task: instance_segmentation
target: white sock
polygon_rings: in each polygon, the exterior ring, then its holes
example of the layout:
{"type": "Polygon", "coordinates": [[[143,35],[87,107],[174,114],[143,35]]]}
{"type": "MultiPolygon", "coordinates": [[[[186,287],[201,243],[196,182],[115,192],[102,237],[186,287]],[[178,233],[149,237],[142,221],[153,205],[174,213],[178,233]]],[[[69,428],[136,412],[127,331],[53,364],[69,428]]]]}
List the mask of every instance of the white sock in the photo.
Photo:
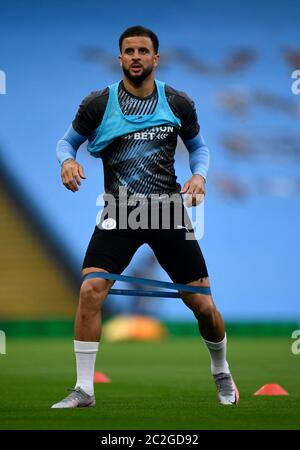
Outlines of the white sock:
{"type": "Polygon", "coordinates": [[[210,354],[211,360],[211,370],[212,374],[217,374],[222,372],[225,373],[230,373],[229,366],[226,360],[226,350],[227,340],[226,333],[223,340],[219,342],[213,342],[203,339],[207,347],[210,354]]]}
{"type": "Polygon", "coordinates": [[[80,387],[89,395],[94,395],[94,371],[96,358],[99,342],[94,342],[80,341],[74,340],[74,348],[76,359],[77,376],[77,380],[75,388],[80,387]]]}

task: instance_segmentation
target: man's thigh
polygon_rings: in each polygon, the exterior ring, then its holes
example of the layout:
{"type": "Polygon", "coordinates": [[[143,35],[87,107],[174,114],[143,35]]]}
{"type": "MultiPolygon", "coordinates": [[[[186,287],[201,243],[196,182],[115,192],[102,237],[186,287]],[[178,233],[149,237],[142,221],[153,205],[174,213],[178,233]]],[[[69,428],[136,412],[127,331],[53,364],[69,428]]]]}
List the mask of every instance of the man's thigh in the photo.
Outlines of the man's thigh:
{"type": "Polygon", "coordinates": [[[172,230],[154,230],[147,242],[152,249],[159,263],[168,274],[173,282],[186,284],[199,279],[208,277],[207,266],[200,247],[196,239],[188,240],[186,238],[187,231],[184,229],[174,229],[172,230]]]}
{"type": "Polygon", "coordinates": [[[93,267],[102,269],[112,273],[121,274],[129,264],[133,256],[142,243],[139,234],[124,230],[119,230],[115,229],[111,230],[106,230],[100,229],[96,226],[88,246],[83,262],[82,269],[93,267]]]}

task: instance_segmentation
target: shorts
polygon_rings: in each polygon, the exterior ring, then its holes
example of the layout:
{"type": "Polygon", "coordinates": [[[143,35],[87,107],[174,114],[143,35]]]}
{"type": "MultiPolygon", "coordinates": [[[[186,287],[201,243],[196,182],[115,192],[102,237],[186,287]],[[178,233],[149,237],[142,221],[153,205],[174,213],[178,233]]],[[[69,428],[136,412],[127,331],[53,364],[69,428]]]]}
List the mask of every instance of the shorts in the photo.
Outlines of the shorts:
{"type": "Polygon", "coordinates": [[[96,226],[88,246],[83,263],[83,268],[94,267],[100,268],[112,273],[121,274],[130,263],[135,253],[141,245],[148,244],[153,251],[161,267],[166,271],[170,278],[175,283],[179,283],[186,284],[208,276],[206,264],[199,245],[196,239],[186,240],[186,229],[144,229],[133,230],[129,229],[113,229],[105,230],[96,226]]]}

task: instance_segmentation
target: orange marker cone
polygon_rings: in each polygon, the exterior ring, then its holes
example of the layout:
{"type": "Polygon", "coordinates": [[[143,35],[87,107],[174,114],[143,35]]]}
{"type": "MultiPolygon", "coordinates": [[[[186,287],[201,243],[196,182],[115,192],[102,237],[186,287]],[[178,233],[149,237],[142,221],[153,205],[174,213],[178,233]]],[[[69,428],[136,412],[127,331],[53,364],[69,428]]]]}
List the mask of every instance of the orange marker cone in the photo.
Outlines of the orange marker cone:
{"type": "Polygon", "coordinates": [[[110,380],[107,376],[100,372],[94,372],[94,382],[97,383],[106,383],[111,382],[111,378],[110,380]]]}
{"type": "Polygon", "coordinates": [[[289,395],[289,393],[283,388],[280,385],[276,384],[267,384],[263,386],[257,391],[252,395],[258,396],[262,396],[266,395],[271,396],[289,395]]]}

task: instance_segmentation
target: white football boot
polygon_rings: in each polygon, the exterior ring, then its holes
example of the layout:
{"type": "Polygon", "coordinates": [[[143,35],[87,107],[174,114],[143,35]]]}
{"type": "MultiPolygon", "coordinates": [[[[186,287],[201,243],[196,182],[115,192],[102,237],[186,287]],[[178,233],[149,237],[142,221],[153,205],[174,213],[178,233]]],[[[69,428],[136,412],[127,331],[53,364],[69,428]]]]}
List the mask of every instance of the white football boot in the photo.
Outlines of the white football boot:
{"type": "Polygon", "coordinates": [[[217,393],[218,399],[220,404],[225,405],[237,405],[239,402],[239,392],[230,373],[225,373],[221,373],[215,374],[213,376],[217,389],[217,393]]]}
{"type": "Polygon", "coordinates": [[[96,404],[95,397],[89,395],[85,392],[79,387],[78,387],[74,389],[70,389],[71,393],[65,398],[61,401],[51,406],[53,407],[50,408],[66,408],[89,407],[94,407],[96,404]]]}

